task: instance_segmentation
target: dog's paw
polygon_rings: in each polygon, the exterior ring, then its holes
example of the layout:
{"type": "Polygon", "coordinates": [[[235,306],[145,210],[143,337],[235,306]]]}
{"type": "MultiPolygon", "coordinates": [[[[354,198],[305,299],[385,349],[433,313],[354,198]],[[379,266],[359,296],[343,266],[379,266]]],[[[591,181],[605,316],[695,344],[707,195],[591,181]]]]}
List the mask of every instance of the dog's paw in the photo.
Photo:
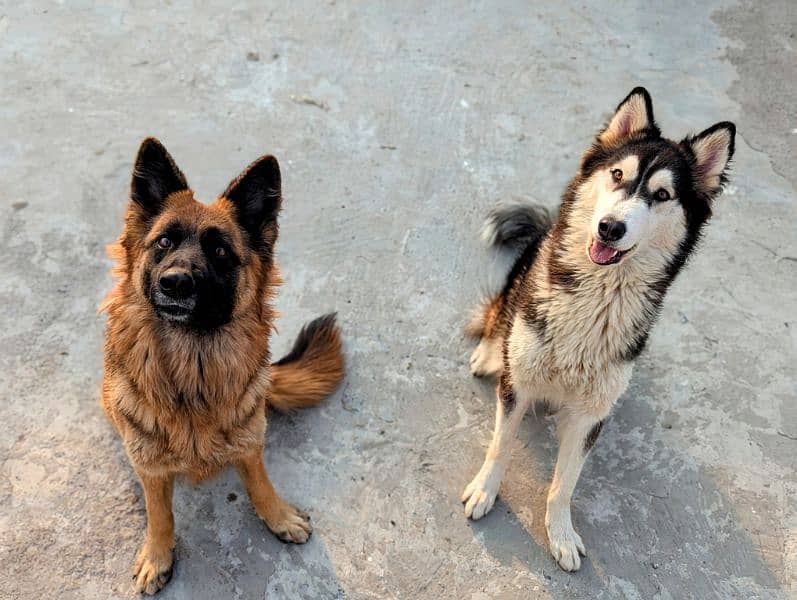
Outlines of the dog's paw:
{"type": "Polygon", "coordinates": [[[300,544],[307,542],[311,535],[313,530],[308,514],[290,505],[285,504],[280,511],[279,517],[265,522],[274,535],[284,542],[300,544]]]}
{"type": "Polygon", "coordinates": [[[493,376],[499,374],[503,368],[503,363],[500,345],[494,340],[482,339],[471,355],[470,362],[470,368],[473,375],[478,377],[493,376]]]}
{"type": "Polygon", "coordinates": [[[496,499],[503,473],[494,463],[485,463],[478,474],[468,485],[463,492],[461,500],[465,505],[465,516],[476,521],[486,515],[492,508],[496,499]]]}
{"type": "Polygon", "coordinates": [[[579,570],[581,563],[580,556],[586,556],[584,544],[579,534],[573,529],[572,524],[568,518],[566,522],[552,522],[546,525],[549,541],[549,548],[551,553],[561,568],[566,571],[571,572],[579,570]]]}
{"type": "Polygon", "coordinates": [[[159,547],[147,542],[141,550],[133,568],[134,587],[136,592],[152,595],[158,592],[170,581],[173,570],[173,553],[170,547],[159,547]]]}

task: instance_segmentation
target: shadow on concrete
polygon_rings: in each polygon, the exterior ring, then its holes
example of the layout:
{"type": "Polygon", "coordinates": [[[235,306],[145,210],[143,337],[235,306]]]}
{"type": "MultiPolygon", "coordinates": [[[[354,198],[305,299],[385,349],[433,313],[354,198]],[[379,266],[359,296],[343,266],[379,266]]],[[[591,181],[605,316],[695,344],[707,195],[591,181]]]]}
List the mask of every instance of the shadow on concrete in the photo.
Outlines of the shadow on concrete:
{"type": "MultiPolygon", "coordinates": [[[[674,436],[662,436],[654,402],[640,398],[647,382],[637,376],[612,415],[586,465],[575,494],[572,508],[574,525],[588,548],[579,573],[562,572],[550,555],[544,523],[547,491],[556,457],[557,444],[552,421],[530,414],[525,417],[500,494],[491,513],[477,522],[470,522],[471,531],[484,547],[500,564],[543,574],[550,593],[594,598],[600,591],[627,597],[688,597],[711,598],[746,597],[747,583],[752,580],[761,587],[777,590],[781,586],[735,513],[734,506],[712,479],[678,443],[674,436]]],[[[484,386],[491,399],[494,395],[491,384],[484,386]]]]}

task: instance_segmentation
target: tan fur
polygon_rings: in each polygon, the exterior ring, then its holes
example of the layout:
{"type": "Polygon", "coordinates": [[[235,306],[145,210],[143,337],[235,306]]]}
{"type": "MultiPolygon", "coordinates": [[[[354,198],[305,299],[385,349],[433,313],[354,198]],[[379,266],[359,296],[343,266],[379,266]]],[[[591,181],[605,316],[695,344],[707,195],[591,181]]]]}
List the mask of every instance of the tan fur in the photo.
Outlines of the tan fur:
{"type": "MultiPolygon", "coordinates": [[[[268,341],[276,314],[271,304],[281,279],[272,259],[248,248],[244,232],[236,220],[236,207],[223,196],[208,206],[197,202],[189,189],[169,194],[155,222],[145,226],[141,207],[130,201],[119,241],[108,250],[117,263],[112,273],[118,280],[100,308],[108,313],[104,374],[101,397],[102,406],[119,433],[131,463],[142,482],[146,498],[148,519],[147,538],[134,568],[137,590],[153,594],[166,584],[171,571],[174,536],[170,497],[175,476],[185,476],[196,482],[211,476],[232,462],[241,473],[258,513],[274,533],[286,541],[305,542],[311,530],[306,516],[280,499],[268,480],[262,460],[266,427],[266,404],[281,410],[315,405],[336,388],[345,373],[339,333],[332,320],[321,345],[312,344],[300,358],[288,364],[272,367],[268,341]],[[199,230],[210,225],[226,233],[241,260],[232,319],[207,335],[161,320],[150,305],[143,282],[144,255],[161,225],[174,221],[195,225],[199,230]]],[[[272,245],[276,239],[276,224],[264,232],[265,241],[272,245]]]]}
{"type": "MultiPolygon", "coordinates": [[[[119,431],[131,460],[138,471],[154,475],[178,472],[198,481],[214,474],[238,455],[264,443],[265,425],[265,404],[270,382],[270,360],[268,340],[275,315],[270,303],[280,280],[275,267],[265,271],[259,257],[252,253],[242,271],[238,300],[233,318],[217,336],[201,336],[160,321],[148,304],[142,284],[140,255],[147,239],[134,227],[136,206],[130,205],[120,243],[110,253],[120,261],[115,272],[119,280],[101,307],[108,313],[103,405],[119,431]],[[187,402],[174,402],[182,396],[187,402]]],[[[176,218],[200,220],[224,227],[229,232],[237,232],[227,201],[223,198],[209,206],[200,205],[189,191],[171,196],[159,220],[176,218]]],[[[240,232],[237,236],[238,251],[243,252],[240,232]]]]}
{"type": "Polygon", "coordinates": [[[465,332],[469,337],[480,338],[484,337],[489,338],[494,337],[497,322],[501,309],[502,299],[500,295],[497,295],[485,301],[473,311],[470,319],[465,328],[465,332]]]}
{"type": "Polygon", "coordinates": [[[312,345],[302,355],[298,361],[285,364],[273,364],[272,369],[272,379],[268,405],[279,411],[285,412],[316,405],[334,391],[343,377],[345,370],[340,335],[337,327],[331,326],[317,333],[316,343],[312,345]]]}

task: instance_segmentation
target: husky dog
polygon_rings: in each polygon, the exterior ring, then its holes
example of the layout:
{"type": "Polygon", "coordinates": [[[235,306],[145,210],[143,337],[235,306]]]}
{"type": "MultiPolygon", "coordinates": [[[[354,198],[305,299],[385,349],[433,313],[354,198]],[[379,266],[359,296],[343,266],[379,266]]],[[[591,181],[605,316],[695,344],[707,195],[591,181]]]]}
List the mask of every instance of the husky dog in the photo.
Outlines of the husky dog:
{"type": "Polygon", "coordinates": [[[540,207],[517,205],[497,207],[488,217],[483,236],[490,245],[520,247],[520,252],[501,292],[482,305],[468,327],[468,333],[481,339],[470,360],[473,375],[498,377],[496,425],[483,466],[461,495],[467,517],[479,519],[492,509],[510,456],[510,445],[530,404],[543,401],[554,414],[560,447],[547,501],[546,526],[551,553],[564,571],[578,570],[585,547],[571,520],[571,497],[586,458],[616,400],[627,387],[635,360],[643,349],[668,288],[693,251],[711,214],[712,204],[724,186],[734,147],[735,125],[721,121],[699,134],[676,142],[662,137],[654,119],[650,94],[638,86],[619,104],[613,117],[584,156],[578,172],[566,190],[555,222],[540,207]]]}

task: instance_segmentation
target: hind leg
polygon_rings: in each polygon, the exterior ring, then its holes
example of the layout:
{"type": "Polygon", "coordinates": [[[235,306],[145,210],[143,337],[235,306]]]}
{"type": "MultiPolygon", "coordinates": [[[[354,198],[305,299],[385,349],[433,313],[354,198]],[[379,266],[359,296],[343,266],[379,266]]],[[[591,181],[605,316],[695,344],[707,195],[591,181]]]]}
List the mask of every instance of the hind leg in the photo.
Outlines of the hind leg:
{"type": "Polygon", "coordinates": [[[467,486],[462,495],[461,500],[465,505],[465,513],[467,517],[477,520],[487,514],[493,506],[510,457],[510,446],[516,435],[521,422],[530,404],[531,394],[525,392],[516,394],[505,373],[499,382],[495,429],[485,460],[478,474],[467,486]]]}
{"type": "Polygon", "coordinates": [[[497,337],[494,338],[482,337],[478,345],[473,352],[470,359],[470,367],[473,375],[479,377],[500,375],[503,368],[503,358],[502,354],[503,338],[497,337]]]}
{"type": "Polygon", "coordinates": [[[300,544],[308,540],[312,532],[312,528],[307,514],[282,500],[269,480],[262,457],[261,450],[255,452],[235,462],[235,466],[245,484],[247,491],[259,517],[263,520],[271,531],[282,541],[300,544]]]}

